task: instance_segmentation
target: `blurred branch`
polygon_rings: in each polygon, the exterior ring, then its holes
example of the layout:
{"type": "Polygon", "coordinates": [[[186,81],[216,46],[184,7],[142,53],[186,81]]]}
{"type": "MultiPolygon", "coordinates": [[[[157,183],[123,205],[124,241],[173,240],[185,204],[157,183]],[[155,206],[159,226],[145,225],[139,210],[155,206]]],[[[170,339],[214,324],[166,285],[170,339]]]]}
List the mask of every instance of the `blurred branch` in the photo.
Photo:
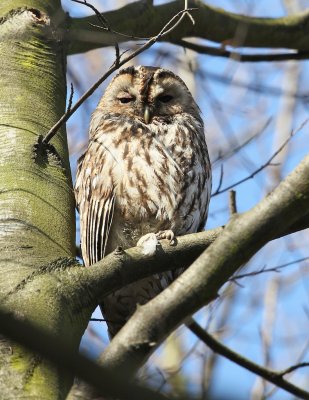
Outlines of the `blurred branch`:
{"type": "Polygon", "coordinates": [[[193,43],[186,40],[181,39],[172,43],[178,45],[184,48],[192,50],[197,52],[197,53],[226,58],[230,58],[236,61],[243,62],[273,62],[293,60],[304,60],[309,58],[309,51],[291,51],[283,53],[277,53],[257,54],[244,54],[240,52],[228,50],[224,46],[218,47],[209,46],[193,43]]]}
{"type": "MultiPolygon", "coordinates": [[[[267,282],[264,296],[264,300],[263,317],[262,324],[260,330],[262,353],[264,368],[269,370],[271,366],[271,360],[272,356],[271,351],[271,346],[273,342],[273,335],[274,325],[276,320],[277,314],[276,312],[277,308],[278,296],[278,292],[280,288],[280,282],[277,276],[267,282]]],[[[267,384],[267,380],[266,380],[259,376],[253,386],[252,391],[252,398],[255,399],[267,398],[266,393],[267,384]]]]}
{"type": "Polygon", "coordinates": [[[304,126],[308,121],[308,119],[302,123],[301,126],[294,132],[293,130],[289,136],[282,144],[272,155],[269,159],[258,168],[254,171],[248,176],[222,189],[221,190],[222,178],[220,178],[220,183],[217,189],[211,196],[213,197],[223,193],[230,190],[239,185],[251,179],[260,172],[269,166],[274,165],[272,162],[275,157],[281,152],[290,141],[293,136],[304,127],[304,126]]]}
{"type": "Polygon", "coordinates": [[[309,367],[309,362],[304,362],[297,364],[287,368],[286,369],[282,371],[277,373],[278,375],[283,377],[285,375],[295,371],[298,369],[306,367],[309,367]]]}
{"type": "MultiPolygon", "coordinates": [[[[213,7],[198,0],[190,0],[187,7],[200,9],[194,16],[195,25],[182,21],[164,40],[171,42],[178,42],[185,38],[192,37],[204,39],[220,44],[235,46],[240,45],[234,40],[240,26],[246,33],[242,39],[241,47],[266,48],[281,48],[294,49],[299,51],[298,57],[309,57],[308,34],[309,14],[308,10],[298,14],[281,18],[256,18],[228,12],[219,8],[213,7]]],[[[161,29],[162,23],[170,19],[183,8],[183,0],[171,1],[165,4],[154,6],[144,0],[140,0],[104,14],[114,32],[122,32],[115,35],[118,43],[129,40],[124,35],[129,35],[133,41],[135,36],[152,37],[161,29]]],[[[69,33],[70,47],[70,55],[101,47],[113,45],[115,37],[114,33],[104,31],[93,25],[97,19],[96,15],[88,17],[72,19],[69,33]]],[[[181,45],[193,46],[186,41],[181,45]]],[[[280,60],[279,55],[268,55],[276,58],[280,60]]],[[[280,57],[284,58],[289,55],[285,53],[280,57]]],[[[295,53],[289,56],[296,58],[295,53]]],[[[239,54],[234,58],[239,59],[239,54]]],[[[197,50],[206,50],[202,48],[197,50]]],[[[255,61],[263,61],[257,59],[255,61]]]]}
{"type": "MultiPolygon", "coordinates": [[[[220,306],[212,312],[215,316],[214,323],[211,325],[215,332],[218,340],[224,337],[231,332],[231,328],[228,324],[235,305],[235,301],[237,297],[237,289],[235,285],[229,284],[225,288],[219,299],[217,301],[217,306],[219,302],[221,302],[220,306]]],[[[218,354],[212,351],[207,351],[202,354],[203,360],[203,373],[201,377],[201,392],[202,400],[209,400],[213,385],[215,383],[216,373],[216,369],[219,359],[218,354]]]]}
{"type": "Polygon", "coordinates": [[[224,151],[220,153],[219,154],[212,162],[212,166],[216,165],[217,162],[226,160],[233,156],[235,156],[239,151],[243,149],[254,140],[256,139],[265,132],[266,128],[269,126],[272,119],[273,118],[269,117],[261,124],[259,123],[258,128],[253,127],[255,128],[250,127],[250,132],[252,132],[252,130],[256,130],[254,133],[244,139],[240,144],[235,146],[231,148],[230,146],[224,151]]]}
{"type": "Polygon", "coordinates": [[[251,276],[255,276],[263,273],[272,272],[280,272],[280,270],[294,264],[309,260],[309,257],[304,257],[300,259],[299,259],[286,263],[273,267],[268,268],[264,267],[256,271],[252,271],[247,273],[234,275],[230,280],[233,281],[247,277],[251,276]]]}
{"type": "Polygon", "coordinates": [[[309,365],[309,363],[302,363],[291,367],[281,372],[274,371],[268,368],[264,368],[235,352],[218,341],[213,336],[208,333],[197,323],[191,318],[189,322],[185,324],[196,336],[215,352],[220,354],[226,358],[243,367],[277,386],[302,399],[309,399],[309,392],[302,389],[285,380],[282,376],[298,368],[304,367],[309,365]]]}
{"type": "Polygon", "coordinates": [[[86,381],[98,389],[101,394],[129,400],[133,397],[137,400],[143,400],[147,399],[158,400],[167,400],[167,397],[134,383],[128,382],[125,376],[120,376],[119,374],[111,372],[95,363],[84,356],[79,354],[71,348],[69,344],[24,320],[17,319],[11,314],[0,310],[0,332],[7,337],[40,354],[55,364],[55,365],[72,373],[86,381]]]}

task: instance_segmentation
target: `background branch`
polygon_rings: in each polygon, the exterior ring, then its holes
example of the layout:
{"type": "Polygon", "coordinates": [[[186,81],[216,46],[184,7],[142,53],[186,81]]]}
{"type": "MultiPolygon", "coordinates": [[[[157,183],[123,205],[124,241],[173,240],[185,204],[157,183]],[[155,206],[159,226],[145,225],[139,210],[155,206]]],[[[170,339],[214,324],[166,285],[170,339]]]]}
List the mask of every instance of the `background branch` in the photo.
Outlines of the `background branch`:
{"type": "Polygon", "coordinates": [[[218,341],[211,335],[207,332],[196,322],[192,318],[185,325],[202,341],[215,352],[252,372],[277,386],[298,397],[304,399],[309,399],[309,392],[305,391],[283,379],[283,375],[296,369],[299,368],[308,366],[308,363],[304,363],[293,366],[282,372],[278,372],[261,366],[244,357],[230,349],[218,341]]]}
{"type": "MultiPolygon", "coordinates": [[[[309,52],[308,36],[309,12],[307,11],[294,15],[281,18],[255,18],[229,12],[211,6],[199,0],[190,0],[188,6],[192,8],[198,8],[199,10],[194,17],[195,24],[193,25],[184,20],[164,40],[176,43],[185,38],[192,37],[209,40],[219,44],[245,47],[266,48],[282,48],[293,49],[303,52],[309,52]],[[236,43],[234,39],[239,25],[246,31],[241,43],[236,43]]],[[[170,19],[183,8],[183,0],[172,1],[165,4],[154,6],[145,1],[141,0],[104,14],[113,30],[129,35],[134,38],[136,36],[153,37],[161,28],[161,23],[170,19]]],[[[97,22],[96,16],[72,19],[69,37],[71,45],[69,50],[71,55],[100,47],[114,45],[115,35],[108,32],[104,32],[98,27],[92,25],[97,22]]],[[[129,40],[124,36],[119,34],[115,36],[119,43],[129,40]]],[[[196,47],[196,51],[201,50],[196,47]]]]}

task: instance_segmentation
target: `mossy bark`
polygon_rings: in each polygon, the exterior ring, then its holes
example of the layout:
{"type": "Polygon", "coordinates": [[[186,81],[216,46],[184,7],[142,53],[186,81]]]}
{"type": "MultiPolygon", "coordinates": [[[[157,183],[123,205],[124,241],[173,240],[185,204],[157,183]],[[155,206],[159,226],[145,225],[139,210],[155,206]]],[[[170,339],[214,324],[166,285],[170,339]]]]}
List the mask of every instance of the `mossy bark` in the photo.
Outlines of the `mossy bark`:
{"type": "MultiPolygon", "coordinates": [[[[61,295],[57,295],[57,282],[49,277],[48,266],[53,267],[53,261],[60,258],[64,260],[75,255],[75,228],[74,203],[65,130],[60,131],[49,147],[35,146],[40,135],[44,135],[65,111],[66,86],[65,79],[66,68],[63,45],[58,39],[57,28],[52,18],[61,8],[60,1],[20,0],[4,0],[0,6],[0,227],[0,299],[2,307],[23,319],[27,319],[57,335],[63,335],[67,331],[73,345],[77,348],[83,326],[72,327],[73,321],[62,302],[61,295]],[[36,271],[41,271],[42,278],[34,279],[36,271]]],[[[72,378],[61,373],[39,357],[1,337],[0,346],[0,397],[7,399],[33,398],[44,399],[64,398],[72,378]]]]}

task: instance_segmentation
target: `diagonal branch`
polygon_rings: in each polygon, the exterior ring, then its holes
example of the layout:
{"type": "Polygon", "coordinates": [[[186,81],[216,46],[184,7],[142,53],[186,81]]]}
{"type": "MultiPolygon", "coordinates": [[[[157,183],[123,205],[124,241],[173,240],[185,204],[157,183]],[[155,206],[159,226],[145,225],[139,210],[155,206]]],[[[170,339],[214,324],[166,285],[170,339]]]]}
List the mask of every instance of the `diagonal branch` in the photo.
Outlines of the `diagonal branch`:
{"type": "Polygon", "coordinates": [[[221,190],[222,178],[220,175],[220,180],[219,185],[217,189],[213,194],[212,192],[212,197],[214,197],[225,192],[230,190],[239,185],[249,180],[255,178],[253,177],[269,166],[273,165],[272,162],[276,157],[286,146],[290,141],[294,135],[300,131],[308,121],[306,119],[296,131],[292,131],[290,135],[281,145],[271,156],[271,157],[258,168],[249,175],[246,177],[222,189],[221,190]]]}
{"type": "Polygon", "coordinates": [[[68,343],[64,342],[60,339],[26,321],[18,319],[0,309],[0,332],[9,338],[36,352],[45,357],[59,367],[70,372],[96,387],[100,394],[107,396],[115,396],[120,399],[129,399],[142,400],[146,399],[153,400],[169,400],[166,396],[140,385],[134,383],[128,382],[125,375],[121,376],[118,374],[111,373],[106,369],[99,366],[89,359],[73,350],[68,343]]]}
{"type": "Polygon", "coordinates": [[[217,340],[192,319],[191,319],[186,324],[189,330],[193,333],[210,348],[215,352],[252,372],[277,386],[298,397],[304,399],[309,399],[309,392],[306,391],[294,385],[283,378],[284,375],[299,368],[309,366],[309,363],[304,363],[298,364],[287,369],[282,372],[278,372],[261,366],[240,355],[224,345],[217,340]]]}

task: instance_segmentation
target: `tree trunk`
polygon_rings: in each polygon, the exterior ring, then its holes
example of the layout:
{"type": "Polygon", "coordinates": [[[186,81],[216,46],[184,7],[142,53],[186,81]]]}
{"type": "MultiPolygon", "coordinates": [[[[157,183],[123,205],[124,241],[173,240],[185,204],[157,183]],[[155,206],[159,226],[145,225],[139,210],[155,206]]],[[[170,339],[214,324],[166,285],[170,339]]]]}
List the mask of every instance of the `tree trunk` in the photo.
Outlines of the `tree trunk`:
{"type": "MultiPolygon", "coordinates": [[[[27,319],[57,335],[66,335],[77,349],[85,323],[76,324],[61,303],[61,295],[57,295],[57,283],[49,277],[48,271],[54,268],[64,268],[64,264],[70,264],[69,257],[75,256],[75,228],[74,203],[68,157],[66,134],[64,128],[55,138],[52,145],[35,145],[40,135],[44,135],[65,111],[66,85],[65,81],[66,61],[63,45],[57,36],[56,22],[52,16],[63,17],[60,0],[47,1],[37,0],[2,0],[0,6],[0,167],[0,259],[1,277],[0,286],[1,306],[22,319],[27,319]]],[[[0,388],[1,398],[10,399],[29,398],[52,399],[61,398],[68,390],[73,377],[65,376],[39,357],[1,337],[0,346],[0,388]]]]}

